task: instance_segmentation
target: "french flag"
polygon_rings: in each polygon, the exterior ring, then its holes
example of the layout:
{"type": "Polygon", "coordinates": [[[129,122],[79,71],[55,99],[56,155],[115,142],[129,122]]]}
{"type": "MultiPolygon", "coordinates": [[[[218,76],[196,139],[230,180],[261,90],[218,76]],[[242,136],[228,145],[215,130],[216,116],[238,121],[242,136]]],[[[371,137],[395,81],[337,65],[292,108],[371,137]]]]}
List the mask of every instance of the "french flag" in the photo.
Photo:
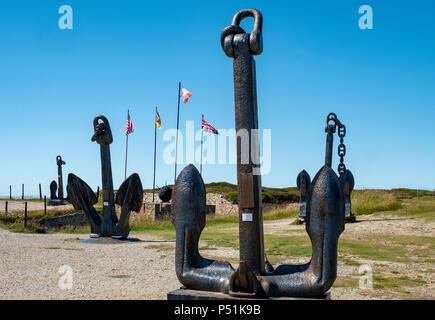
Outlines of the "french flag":
{"type": "Polygon", "coordinates": [[[180,98],[183,98],[184,105],[185,104],[187,103],[189,98],[193,96],[192,95],[189,91],[184,88],[180,86],[180,94],[179,92],[180,98]]]}

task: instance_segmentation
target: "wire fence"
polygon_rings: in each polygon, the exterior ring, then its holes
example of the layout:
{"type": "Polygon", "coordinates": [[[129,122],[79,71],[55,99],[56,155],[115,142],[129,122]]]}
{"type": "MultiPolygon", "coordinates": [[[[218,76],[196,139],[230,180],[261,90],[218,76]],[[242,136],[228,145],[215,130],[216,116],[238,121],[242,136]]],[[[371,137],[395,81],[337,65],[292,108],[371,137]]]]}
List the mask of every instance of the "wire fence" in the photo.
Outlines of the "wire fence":
{"type": "Polygon", "coordinates": [[[27,199],[31,200],[34,199],[43,199],[45,195],[48,199],[50,196],[50,189],[49,184],[42,184],[36,183],[38,184],[20,184],[4,185],[0,185],[0,199],[24,200],[27,199]]]}
{"type": "MultiPolygon", "coordinates": [[[[50,183],[36,183],[32,184],[20,184],[4,185],[0,185],[0,200],[39,200],[43,200],[46,196],[48,200],[51,195],[50,187],[50,183]]],[[[63,193],[65,199],[67,196],[66,188],[67,187],[63,186],[63,193]]],[[[93,191],[99,193],[100,187],[99,186],[93,191]]],[[[57,197],[59,194],[59,189],[56,192],[57,197]]]]}

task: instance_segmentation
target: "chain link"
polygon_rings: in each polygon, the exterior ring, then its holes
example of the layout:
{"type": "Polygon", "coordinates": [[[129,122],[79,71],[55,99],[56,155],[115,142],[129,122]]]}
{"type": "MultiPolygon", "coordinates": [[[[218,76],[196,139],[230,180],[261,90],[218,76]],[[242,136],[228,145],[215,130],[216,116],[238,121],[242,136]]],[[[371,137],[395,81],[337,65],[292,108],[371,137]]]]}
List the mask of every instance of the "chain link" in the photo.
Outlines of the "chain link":
{"type": "MultiPolygon", "coordinates": [[[[346,134],[346,127],[340,122],[335,114],[336,113],[330,113],[327,118],[325,132],[327,132],[328,125],[330,121],[333,121],[334,123],[338,128],[338,135],[340,138],[340,143],[338,147],[338,155],[340,158],[340,162],[338,166],[338,172],[340,175],[344,173],[346,171],[346,167],[344,163],[344,158],[346,154],[346,147],[344,143],[344,138],[346,134]]],[[[335,131],[335,127],[333,131],[334,133],[335,131]]]]}
{"type": "Polygon", "coordinates": [[[346,154],[346,147],[344,143],[344,138],[346,134],[346,130],[345,126],[340,123],[341,126],[338,127],[338,135],[340,138],[340,143],[338,147],[338,155],[340,158],[340,162],[338,166],[338,172],[340,175],[344,173],[346,171],[346,167],[344,163],[344,158],[346,154]]]}

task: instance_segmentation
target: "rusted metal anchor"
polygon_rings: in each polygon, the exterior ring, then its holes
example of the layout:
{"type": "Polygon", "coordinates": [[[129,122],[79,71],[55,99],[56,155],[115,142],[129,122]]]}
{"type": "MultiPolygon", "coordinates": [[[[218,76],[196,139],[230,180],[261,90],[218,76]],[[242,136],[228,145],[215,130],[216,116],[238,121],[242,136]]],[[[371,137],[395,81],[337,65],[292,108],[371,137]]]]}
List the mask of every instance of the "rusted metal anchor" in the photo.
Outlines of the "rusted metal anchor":
{"type": "Polygon", "coordinates": [[[103,210],[102,214],[98,213],[93,206],[98,200],[95,194],[89,186],[82,180],[73,174],[69,174],[67,189],[70,198],[73,205],[76,210],[83,210],[87,216],[91,227],[91,237],[110,237],[118,239],[126,239],[130,231],[129,222],[130,212],[133,211],[139,212],[143,198],[143,191],[141,182],[138,174],[134,173],[122,183],[116,195],[116,200],[114,195],[111,164],[110,149],[110,145],[113,141],[112,135],[109,123],[106,117],[100,115],[95,118],[93,123],[94,127],[94,134],[91,140],[97,142],[100,146],[102,180],[103,210]],[[121,205],[121,213],[118,221],[115,209],[115,204],[121,205]]]}
{"type": "MultiPolygon", "coordinates": [[[[343,190],[345,203],[345,217],[347,218],[351,217],[351,199],[350,197],[354,187],[354,179],[352,173],[346,169],[344,162],[344,157],[346,154],[346,147],[344,143],[344,138],[346,134],[346,127],[338,119],[335,113],[329,113],[326,120],[325,131],[327,133],[325,159],[325,166],[331,168],[332,164],[333,144],[333,136],[336,132],[338,127],[338,135],[340,138],[340,143],[338,147],[338,155],[340,158],[340,162],[338,166],[338,172],[340,176],[340,180],[343,186],[343,190]]],[[[307,195],[309,186],[311,183],[310,177],[306,171],[302,169],[297,178],[297,186],[300,191],[300,198],[299,219],[304,220],[306,216],[307,204],[307,195]]]]}
{"type": "MultiPolygon", "coordinates": [[[[330,167],[332,136],[328,126],[327,162],[316,175],[312,182],[308,174],[304,171],[298,176],[298,184],[304,204],[303,211],[306,218],[306,229],[312,243],[312,257],[310,262],[302,265],[281,265],[275,269],[268,263],[264,252],[261,192],[261,177],[256,156],[246,155],[240,137],[237,141],[237,157],[240,259],[239,269],[235,270],[228,262],[212,260],[201,257],[198,248],[198,242],[202,231],[205,226],[205,211],[206,195],[204,183],[197,169],[192,165],[188,165],[179,175],[176,181],[172,203],[172,221],[176,230],[176,273],[179,280],[188,289],[220,292],[239,297],[316,297],[326,292],[332,285],[335,280],[337,271],[337,245],[339,236],[344,229],[345,211],[345,203],[350,203],[350,193],[353,187],[353,176],[344,166],[340,179],[330,167]]],[[[236,131],[246,130],[250,133],[258,127],[255,69],[255,62],[252,56],[262,54],[262,17],[259,11],[252,9],[246,9],[237,13],[234,17],[231,25],[222,31],[221,42],[222,48],[228,57],[234,58],[234,78],[236,131]],[[247,17],[254,17],[254,31],[248,35],[240,26],[240,22],[247,17]]],[[[258,146],[258,134],[249,134],[249,150],[258,146]]],[[[340,128],[338,120],[331,116],[331,120],[340,128]]]]}
{"type": "Polygon", "coordinates": [[[64,200],[63,189],[63,180],[62,169],[62,165],[64,165],[67,163],[63,161],[61,156],[59,154],[56,158],[56,160],[58,168],[58,199],[64,200]]]}

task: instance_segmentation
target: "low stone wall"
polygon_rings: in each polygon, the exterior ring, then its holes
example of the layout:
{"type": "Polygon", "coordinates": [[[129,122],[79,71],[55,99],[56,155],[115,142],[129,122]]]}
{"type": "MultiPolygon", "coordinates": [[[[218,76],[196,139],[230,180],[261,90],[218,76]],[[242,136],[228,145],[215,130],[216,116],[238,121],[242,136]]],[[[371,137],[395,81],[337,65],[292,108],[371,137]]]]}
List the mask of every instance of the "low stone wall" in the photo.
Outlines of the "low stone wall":
{"type": "Polygon", "coordinates": [[[233,203],[225,198],[223,195],[214,193],[207,193],[206,199],[207,203],[208,204],[217,206],[216,207],[216,213],[214,213],[218,216],[225,216],[234,215],[238,214],[238,205],[233,203]]]}
{"type": "Polygon", "coordinates": [[[285,203],[279,204],[267,203],[263,203],[263,213],[266,213],[273,210],[292,210],[299,209],[299,203],[285,203]]]}
{"type": "Polygon", "coordinates": [[[61,216],[45,219],[39,221],[39,225],[45,229],[52,230],[58,230],[68,226],[73,226],[71,227],[78,228],[83,227],[88,225],[88,221],[84,213],[77,213],[69,215],[61,216]]]}
{"type": "MultiPolygon", "coordinates": [[[[144,193],[144,203],[140,212],[139,213],[131,212],[131,221],[136,222],[140,222],[144,220],[156,220],[169,217],[171,208],[170,203],[162,203],[158,197],[157,192],[153,203],[152,198],[152,193],[144,193]]],[[[215,193],[207,193],[206,204],[207,215],[225,216],[236,215],[238,214],[238,205],[233,203],[225,198],[223,195],[215,193]]],[[[294,209],[296,204],[292,203],[276,204],[263,203],[263,212],[279,209],[294,209]]]]}
{"type": "MultiPolygon", "coordinates": [[[[171,211],[171,203],[162,203],[156,193],[154,203],[152,200],[152,193],[144,193],[144,203],[139,213],[131,212],[129,221],[139,223],[145,221],[166,219],[170,217],[171,211]]],[[[214,193],[208,193],[207,198],[206,211],[207,215],[223,216],[238,215],[238,206],[227,200],[223,195],[214,193]]],[[[38,222],[43,228],[51,230],[58,230],[65,227],[70,226],[77,228],[83,227],[89,225],[86,216],[82,213],[73,214],[41,220],[38,222]]],[[[288,209],[290,210],[298,208],[298,203],[291,203],[277,204],[263,203],[263,213],[273,210],[282,209],[288,209]]],[[[120,207],[116,205],[116,212],[119,218],[120,212],[120,207]]]]}

